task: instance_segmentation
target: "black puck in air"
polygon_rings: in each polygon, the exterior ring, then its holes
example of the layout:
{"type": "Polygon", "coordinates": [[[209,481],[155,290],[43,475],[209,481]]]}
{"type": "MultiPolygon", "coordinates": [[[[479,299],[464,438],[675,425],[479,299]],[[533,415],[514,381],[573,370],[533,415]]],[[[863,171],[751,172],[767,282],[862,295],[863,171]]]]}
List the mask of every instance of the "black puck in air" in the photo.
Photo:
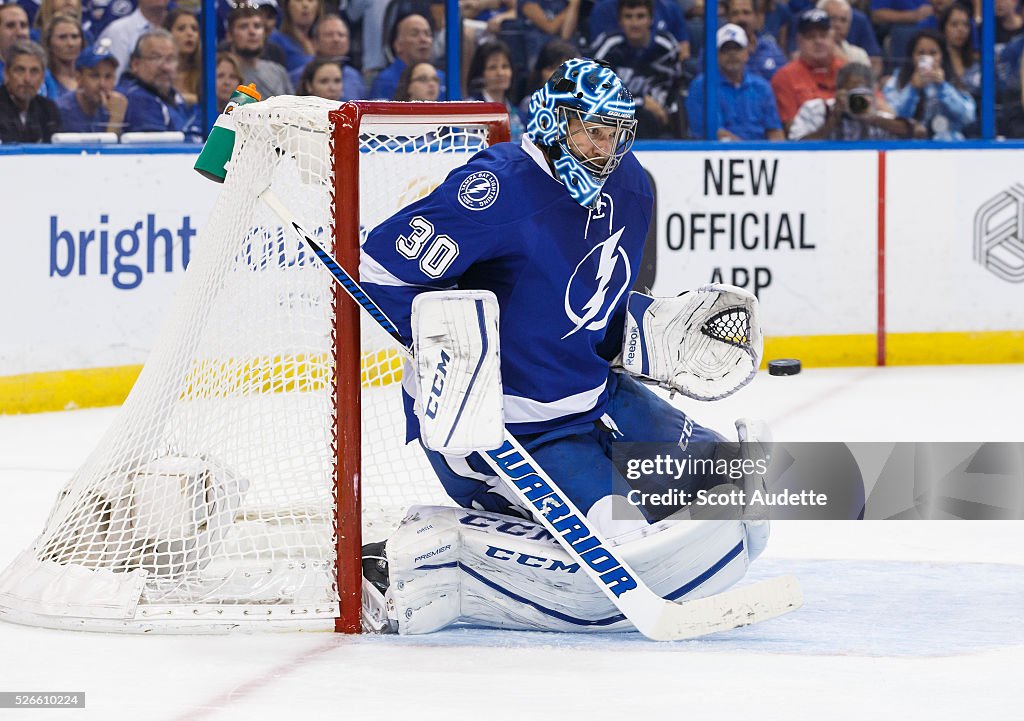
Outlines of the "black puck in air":
{"type": "Polygon", "coordinates": [[[779,359],[768,362],[768,371],[770,375],[777,376],[791,376],[800,373],[802,367],[800,360],[794,359],[779,359]]]}

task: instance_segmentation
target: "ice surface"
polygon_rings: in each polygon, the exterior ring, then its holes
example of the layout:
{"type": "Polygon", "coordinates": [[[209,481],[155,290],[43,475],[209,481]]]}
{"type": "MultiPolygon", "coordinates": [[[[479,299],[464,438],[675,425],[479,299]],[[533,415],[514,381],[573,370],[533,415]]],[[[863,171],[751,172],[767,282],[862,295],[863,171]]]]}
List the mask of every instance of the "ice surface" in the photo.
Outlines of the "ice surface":
{"type": "MultiPolygon", "coordinates": [[[[85,691],[87,710],[0,710],[0,719],[216,720],[299,719],[627,719],[772,720],[803,721],[885,719],[1020,719],[1024,695],[1019,684],[1024,661],[1024,522],[791,522],[775,524],[767,552],[751,569],[750,580],[793,572],[805,587],[805,608],[778,620],[694,641],[658,644],[634,634],[608,635],[519,633],[463,628],[421,637],[342,637],[327,633],[202,637],[123,636],[45,630],[0,623],[0,691],[85,691]]],[[[807,370],[792,378],[763,376],[732,398],[712,404],[682,403],[699,420],[728,433],[736,416],[764,417],[780,440],[894,441],[899,440],[1024,440],[1024,365],[928,368],[807,370]]],[[[114,416],[116,408],[0,418],[0,565],[6,565],[40,530],[59,487],[94,445],[114,416]]]]}

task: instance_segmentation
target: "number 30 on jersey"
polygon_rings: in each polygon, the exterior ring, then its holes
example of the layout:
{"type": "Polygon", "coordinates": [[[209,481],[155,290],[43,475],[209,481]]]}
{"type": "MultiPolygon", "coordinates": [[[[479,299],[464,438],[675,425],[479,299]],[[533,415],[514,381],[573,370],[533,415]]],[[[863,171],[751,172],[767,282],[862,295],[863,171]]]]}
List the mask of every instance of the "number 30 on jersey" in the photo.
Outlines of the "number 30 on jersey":
{"type": "Polygon", "coordinates": [[[422,216],[414,216],[409,223],[413,231],[408,235],[400,235],[396,242],[397,251],[404,257],[413,260],[419,258],[419,267],[424,274],[432,278],[439,278],[448,270],[459,254],[458,244],[446,234],[435,235],[434,225],[422,216]]]}

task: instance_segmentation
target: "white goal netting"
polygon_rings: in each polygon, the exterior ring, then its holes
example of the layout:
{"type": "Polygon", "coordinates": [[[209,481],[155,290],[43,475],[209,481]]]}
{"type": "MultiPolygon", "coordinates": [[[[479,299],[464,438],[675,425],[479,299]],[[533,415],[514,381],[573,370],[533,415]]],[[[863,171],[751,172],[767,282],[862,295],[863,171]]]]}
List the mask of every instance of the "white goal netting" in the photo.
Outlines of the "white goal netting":
{"type": "MultiPolygon", "coordinates": [[[[280,97],[242,108],[235,114],[238,132],[227,179],[151,356],[112,428],[61,492],[41,535],[0,577],[0,618],[33,624],[121,630],[198,630],[258,621],[321,626],[338,616],[335,546],[337,523],[350,524],[361,519],[335,519],[339,428],[352,414],[336,402],[335,306],[350,301],[336,292],[333,279],[257,196],[268,185],[325,248],[333,248],[335,155],[354,150],[333,147],[329,114],[338,104],[314,98],[280,97]]],[[[446,501],[419,447],[405,445],[400,396],[401,362],[388,337],[367,319],[361,319],[363,540],[383,539],[408,505],[446,501]]],[[[361,231],[365,232],[399,208],[430,192],[449,172],[487,144],[486,127],[439,118],[360,125],[359,160],[359,182],[361,231]]]]}

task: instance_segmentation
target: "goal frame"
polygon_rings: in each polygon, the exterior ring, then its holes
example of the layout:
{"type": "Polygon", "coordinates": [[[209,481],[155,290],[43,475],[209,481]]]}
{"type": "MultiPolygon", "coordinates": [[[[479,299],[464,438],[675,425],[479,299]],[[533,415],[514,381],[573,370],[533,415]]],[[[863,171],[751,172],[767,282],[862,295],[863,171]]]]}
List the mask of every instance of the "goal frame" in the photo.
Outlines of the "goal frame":
{"type": "MultiPolygon", "coordinates": [[[[360,308],[349,301],[335,284],[332,294],[335,322],[335,423],[336,568],[340,610],[334,631],[344,633],[360,633],[361,598],[362,494],[361,485],[362,451],[360,358],[360,308]],[[348,418],[342,418],[342,408],[347,412],[348,418]]],[[[359,182],[348,182],[360,175],[359,135],[363,123],[405,125],[418,122],[436,123],[439,117],[453,117],[465,123],[487,126],[489,145],[510,140],[510,125],[507,110],[502,104],[469,101],[404,103],[379,101],[350,101],[328,114],[332,125],[330,154],[334,160],[334,184],[331,201],[334,253],[338,263],[358,281],[360,234],[359,208],[360,200],[359,182]]]]}
{"type": "Polygon", "coordinates": [[[397,447],[404,439],[394,362],[378,377],[373,325],[303,250],[304,241],[287,238],[288,230],[259,198],[273,184],[317,223],[317,232],[350,274],[358,278],[361,237],[399,208],[425,196],[481,148],[511,139],[509,118],[504,104],[476,102],[339,102],[316,98],[279,97],[239,109],[234,165],[201,235],[210,239],[181,280],[150,357],[113,424],[61,491],[39,536],[0,572],[0,621],[45,628],[123,633],[186,634],[299,631],[361,632],[363,530],[386,537],[411,504],[444,501],[445,495],[418,449],[397,447]],[[268,336],[252,338],[234,328],[247,318],[268,328],[268,336]],[[364,393],[364,364],[368,386],[392,386],[386,394],[364,393]],[[269,268],[287,275],[265,278],[254,275],[269,268]],[[238,524],[225,551],[226,531],[238,524]]]}

